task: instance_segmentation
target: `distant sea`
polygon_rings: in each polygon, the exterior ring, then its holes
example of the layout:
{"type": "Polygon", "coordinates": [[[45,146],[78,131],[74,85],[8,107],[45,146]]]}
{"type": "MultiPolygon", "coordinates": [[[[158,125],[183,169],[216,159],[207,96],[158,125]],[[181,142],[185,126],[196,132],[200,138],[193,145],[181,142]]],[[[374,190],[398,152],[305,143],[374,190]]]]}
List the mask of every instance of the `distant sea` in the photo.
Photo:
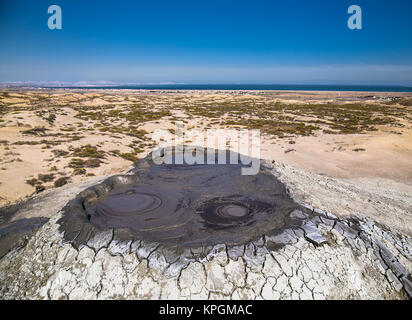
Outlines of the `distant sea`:
{"type": "Polygon", "coordinates": [[[289,85],[255,84],[160,84],[154,85],[142,85],[120,86],[80,86],[48,87],[51,88],[86,89],[135,89],[158,90],[279,90],[302,91],[348,91],[371,92],[412,92],[412,87],[400,86],[375,86],[353,85],[289,85]]]}

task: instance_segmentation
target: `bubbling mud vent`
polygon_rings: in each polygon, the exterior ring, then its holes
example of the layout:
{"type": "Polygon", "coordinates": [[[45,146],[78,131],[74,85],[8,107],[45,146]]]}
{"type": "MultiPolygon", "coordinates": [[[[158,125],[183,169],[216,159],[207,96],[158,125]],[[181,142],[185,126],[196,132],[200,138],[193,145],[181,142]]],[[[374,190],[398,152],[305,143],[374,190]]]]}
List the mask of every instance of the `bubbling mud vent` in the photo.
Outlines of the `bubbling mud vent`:
{"type": "MultiPolygon", "coordinates": [[[[216,164],[208,164],[205,156],[205,164],[173,164],[180,151],[173,149],[172,164],[166,162],[159,165],[151,154],[136,163],[130,175],[119,175],[111,177],[103,182],[84,191],[68,204],[64,210],[63,217],[59,222],[66,239],[76,246],[84,244],[100,231],[111,229],[120,230],[122,240],[142,239],[180,247],[193,247],[223,243],[229,245],[243,244],[267,234],[289,228],[297,221],[289,216],[299,205],[292,200],[283,184],[268,169],[262,166],[257,175],[242,175],[241,169],[245,167],[239,160],[236,164],[231,164],[229,151],[213,151],[216,164]],[[222,165],[216,163],[221,152],[226,153],[225,161],[222,165]]],[[[240,159],[238,153],[235,158],[240,159]]]]}
{"type": "MultiPolygon", "coordinates": [[[[256,175],[242,175],[243,164],[238,153],[235,158],[239,160],[233,164],[229,151],[214,150],[211,154],[215,163],[223,153],[226,160],[221,164],[199,164],[179,163],[182,150],[171,149],[172,157],[168,152],[155,157],[151,154],[136,163],[130,174],[112,176],[101,183],[85,190],[67,204],[58,223],[64,239],[79,250],[84,245],[97,251],[104,247],[119,247],[112,252],[125,251],[135,252],[139,258],[148,258],[149,266],[162,271],[160,252],[167,252],[171,264],[164,274],[177,274],[187,266],[186,252],[198,252],[199,262],[226,249],[233,262],[241,255],[246,263],[261,265],[266,258],[262,260],[260,254],[281,251],[286,245],[298,243],[302,238],[316,247],[323,246],[327,251],[339,247],[336,233],[346,237],[348,246],[353,244],[358,256],[362,256],[361,241],[366,248],[372,249],[389,281],[397,291],[403,289],[412,298],[412,284],[409,272],[389,250],[369,232],[377,227],[360,218],[340,219],[324,211],[295,201],[270,165],[260,162],[260,169],[256,175]],[[166,160],[161,165],[158,160],[166,160]]],[[[398,248],[408,256],[409,246],[397,241],[398,248]]],[[[348,261],[340,261],[341,266],[348,261]]]]}
{"type": "MultiPolygon", "coordinates": [[[[217,297],[237,299],[405,299],[412,297],[411,265],[412,239],[360,215],[343,218],[293,199],[284,184],[279,180],[282,176],[277,169],[261,160],[258,175],[242,175],[243,161],[231,165],[229,160],[221,164],[192,165],[176,161],[180,156],[177,151],[175,158],[163,155],[152,158],[153,153],[138,161],[128,174],[112,176],[101,183],[84,190],[60,209],[68,198],[61,199],[66,190],[59,191],[60,195],[22,204],[23,210],[44,211],[50,207],[50,200],[60,201],[59,212],[27,239],[0,259],[0,299],[62,299],[119,299],[211,299],[217,297]],[[159,164],[159,158],[174,161],[159,164]]],[[[2,235],[13,233],[34,221],[18,222],[11,228],[9,223],[19,210],[17,206],[7,211],[7,229],[0,230],[0,249],[3,241],[7,248],[14,240],[1,241],[2,235]]],[[[223,153],[212,152],[215,161],[223,153]]],[[[78,194],[77,186],[70,194],[78,194]]],[[[49,212],[55,214],[56,207],[49,212]]]]}

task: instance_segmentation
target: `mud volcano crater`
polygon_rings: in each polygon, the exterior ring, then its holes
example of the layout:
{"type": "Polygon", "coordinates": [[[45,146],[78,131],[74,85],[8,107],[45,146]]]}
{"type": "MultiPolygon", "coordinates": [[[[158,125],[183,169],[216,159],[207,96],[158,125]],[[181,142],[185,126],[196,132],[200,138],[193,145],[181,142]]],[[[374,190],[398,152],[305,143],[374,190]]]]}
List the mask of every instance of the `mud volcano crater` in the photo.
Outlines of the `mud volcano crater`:
{"type": "Polygon", "coordinates": [[[85,190],[66,205],[59,223],[65,239],[77,247],[83,244],[100,232],[105,230],[114,229],[118,238],[125,241],[134,240],[147,240],[180,247],[195,247],[220,243],[231,245],[243,244],[267,234],[279,232],[292,224],[290,213],[300,206],[289,197],[285,187],[268,169],[261,166],[257,175],[242,175],[240,170],[246,166],[239,161],[232,165],[229,160],[230,156],[228,151],[213,150],[213,154],[217,162],[219,153],[226,153],[226,164],[175,164],[175,157],[180,151],[171,148],[173,154],[171,159],[172,164],[156,164],[151,154],[135,163],[134,168],[129,174],[112,176],[101,183],[85,190]]]}

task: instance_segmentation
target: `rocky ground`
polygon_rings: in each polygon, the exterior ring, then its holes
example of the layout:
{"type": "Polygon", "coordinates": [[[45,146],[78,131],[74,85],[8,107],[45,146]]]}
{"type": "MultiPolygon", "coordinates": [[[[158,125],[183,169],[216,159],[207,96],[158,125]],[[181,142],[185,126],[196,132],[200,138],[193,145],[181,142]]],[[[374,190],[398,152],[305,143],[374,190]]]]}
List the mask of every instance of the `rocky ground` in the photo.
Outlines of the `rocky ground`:
{"type": "Polygon", "coordinates": [[[122,242],[116,238],[116,231],[110,230],[99,234],[77,250],[69,243],[65,243],[57,222],[61,216],[61,208],[82,189],[99,181],[104,177],[93,177],[90,181],[66,185],[58,189],[47,191],[17,208],[11,220],[19,219],[28,215],[50,218],[34,235],[18,242],[0,261],[0,299],[409,299],[412,295],[412,239],[407,231],[401,233],[384,222],[394,211],[399,216],[410,214],[410,196],[402,203],[395,202],[386,204],[388,210],[377,217],[370,212],[379,209],[379,200],[373,192],[364,191],[354,192],[355,186],[339,180],[299,171],[287,165],[275,163],[273,173],[285,182],[295,199],[306,204],[307,209],[292,213],[304,223],[301,227],[293,227],[271,237],[266,236],[241,246],[229,247],[223,244],[195,249],[178,249],[144,241],[122,242]],[[337,214],[336,204],[330,199],[336,191],[340,195],[339,202],[348,204],[337,214]],[[362,202],[372,203],[366,214],[362,213],[362,202]],[[320,209],[313,209],[311,203],[320,209]],[[54,199],[51,207],[49,199],[54,199]]]}

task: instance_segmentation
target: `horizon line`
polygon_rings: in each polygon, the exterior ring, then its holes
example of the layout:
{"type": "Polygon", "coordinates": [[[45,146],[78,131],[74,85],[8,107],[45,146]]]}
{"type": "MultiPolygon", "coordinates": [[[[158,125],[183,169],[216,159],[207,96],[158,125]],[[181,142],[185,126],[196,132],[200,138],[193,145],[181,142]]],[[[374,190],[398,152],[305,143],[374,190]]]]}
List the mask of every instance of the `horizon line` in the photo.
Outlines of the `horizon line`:
{"type": "Polygon", "coordinates": [[[74,87],[103,87],[150,86],[172,86],[176,85],[189,86],[206,86],[211,85],[222,86],[226,85],[247,86],[256,86],[260,85],[265,86],[339,86],[346,87],[350,86],[369,87],[395,87],[412,88],[412,85],[400,84],[372,84],[350,83],[341,84],[337,83],[297,83],[253,82],[209,82],[205,83],[197,82],[149,82],[145,83],[139,82],[121,82],[98,80],[100,81],[62,81],[58,80],[48,81],[33,81],[30,80],[26,81],[0,81],[0,86],[3,85],[16,86],[16,87],[28,85],[34,86],[55,88],[74,87]]]}

